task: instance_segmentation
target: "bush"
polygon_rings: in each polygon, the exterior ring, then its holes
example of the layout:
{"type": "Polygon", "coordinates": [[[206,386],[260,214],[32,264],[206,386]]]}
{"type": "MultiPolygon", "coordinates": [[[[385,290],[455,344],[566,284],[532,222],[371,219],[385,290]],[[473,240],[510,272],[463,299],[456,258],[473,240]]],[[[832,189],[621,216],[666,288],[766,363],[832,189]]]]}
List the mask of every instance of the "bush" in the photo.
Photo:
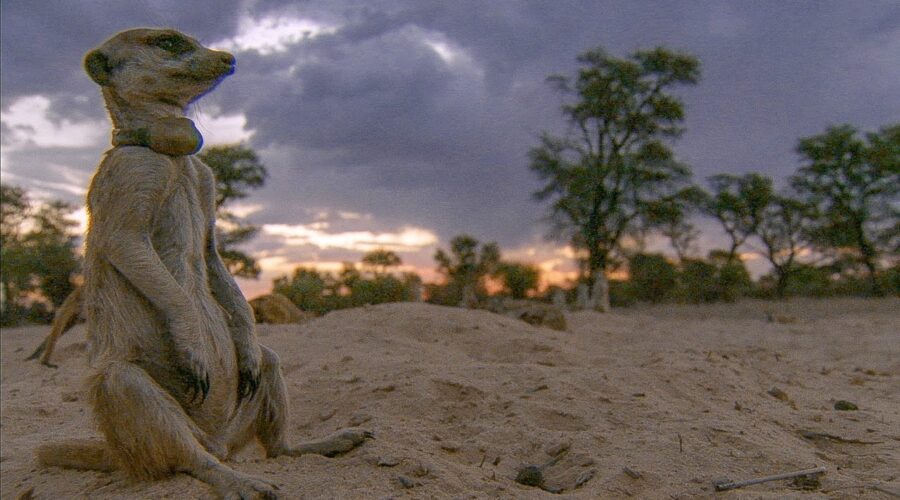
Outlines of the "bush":
{"type": "Polygon", "coordinates": [[[661,254],[636,254],[629,259],[629,267],[630,281],[634,289],[634,293],[637,300],[655,303],[661,302],[671,297],[677,283],[677,269],[661,254]]]}
{"type": "Polygon", "coordinates": [[[682,262],[682,269],[679,278],[679,290],[678,297],[680,301],[695,303],[702,303],[715,302],[721,300],[721,296],[719,284],[719,269],[714,265],[703,260],[691,259],[682,262]]]}
{"type": "Polygon", "coordinates": [[[613,307],[628,307],[633,305],[638,302],[636,288],[631,281],[615,280],[609,280],[610,305],[613,307]]]}
{"type": "Polygon", "coordinates": [[[737,260],[729,263],[726,259],[719,259],[714,256],[709,260],[693,259],[682,261],[682,268],[679,274],[679,287],[677,296],[680,301],[692,303],[707,303],[721,301],[732,302],[748,293],[752,283],[748,272],[742,261],[737,260]]]}
{"type": "Polygon", "coordinates": [[[752,288],[752,281],[749,273],[746,267],[742,261],[738,260],[730,263],[725,262],[718,267],[718,275],[719,299],[728,302],[733,302],[739,298],[748,294],[752,288]]]}
{"type": "Polygon", "coordinates": [[[377,276],[373,279],[361,279],[354,281],[350,288],[350,298],[353,306],[361,306],[367,304],[372,305],[393,302],[399,302],[409,300],[409,291],[407,286],[395,277],[388,275],[377,276]]]}

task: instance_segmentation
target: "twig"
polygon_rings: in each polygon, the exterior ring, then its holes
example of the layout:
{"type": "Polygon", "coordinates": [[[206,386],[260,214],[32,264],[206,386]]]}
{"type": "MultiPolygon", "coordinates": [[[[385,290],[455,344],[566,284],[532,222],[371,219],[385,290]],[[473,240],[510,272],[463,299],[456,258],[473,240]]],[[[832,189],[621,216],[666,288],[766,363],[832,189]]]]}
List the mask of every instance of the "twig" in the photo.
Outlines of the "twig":
{"type": "Polygon", "coordinates": [[[761,483],[810,475],[822,474],[826,472],[826,468],[823,466],[816,468],[768,476],[740,481],[734,481],[726,480],[713,482],[716,491],[723,491],[740,488],[747,486],[761,483]]]}
{"type": "Polygon", "coordinates": [[[802,437],[810,440],[821,439],[826,439],[841,443],[858,444],[868,445],[883,444],[885,441],[866,441],[855,439],[850,439],[830,434],[810,431],[805,431],[801,430],[799,432],[802,437]]]}
{"type": "Polygon", "coordinates": [[[871,485],[870,488],[877,491],[884,493],[888,495],[896,498],[900,498],[900,494],[896,491],[888,489],[879,485],[871,485]]]}

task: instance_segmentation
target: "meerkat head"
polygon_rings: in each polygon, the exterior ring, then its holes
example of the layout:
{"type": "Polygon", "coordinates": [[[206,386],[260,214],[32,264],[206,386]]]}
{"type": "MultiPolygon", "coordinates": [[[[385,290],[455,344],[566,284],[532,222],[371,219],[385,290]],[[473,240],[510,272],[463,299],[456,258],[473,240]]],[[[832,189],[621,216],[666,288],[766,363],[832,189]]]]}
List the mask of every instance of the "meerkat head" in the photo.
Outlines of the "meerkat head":
{"type": "Polygon", "coordinates": [[[192,38],[171,29],[148,29],[142,28],[120,32],[86,55],[84,61],[85,70],[92,80],[101,86],[114,126],[113,145],[135,145],[149,147],[159,153],[175,156],[194,154],[202,145],[202,136],[191,121],[183,116],[186,106],[211,90],[223,79],[234,72],[235,58],[229,53],[205,48],[192,38]]]}
{"type": "Polygon", "coordinates": [[[206,48],[190,37],[171,29],[153,29],[139,28],[125,31],[115,35],[85,56],[84,63],[87,74],[100,86],[111,90],[126,104],[147,104],[158,103],[178,106],[183,108],[216,86],[222,79],[233,73],[235,60],[231,54],[206,48]]]}

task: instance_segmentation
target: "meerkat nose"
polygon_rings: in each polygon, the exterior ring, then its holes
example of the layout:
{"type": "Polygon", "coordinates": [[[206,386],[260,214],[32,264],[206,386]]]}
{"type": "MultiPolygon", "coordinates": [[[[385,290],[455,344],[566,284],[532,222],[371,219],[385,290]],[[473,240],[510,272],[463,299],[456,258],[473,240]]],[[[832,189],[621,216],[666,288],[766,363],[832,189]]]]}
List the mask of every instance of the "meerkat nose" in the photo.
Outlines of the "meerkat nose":
{"type": "Polygon", "coordinates": [[[220,51],[219,54],[220,59],[224,62],[229,65],[234,65],[235,63],[235,57],[231,54],[227,52],[220,51]]]}

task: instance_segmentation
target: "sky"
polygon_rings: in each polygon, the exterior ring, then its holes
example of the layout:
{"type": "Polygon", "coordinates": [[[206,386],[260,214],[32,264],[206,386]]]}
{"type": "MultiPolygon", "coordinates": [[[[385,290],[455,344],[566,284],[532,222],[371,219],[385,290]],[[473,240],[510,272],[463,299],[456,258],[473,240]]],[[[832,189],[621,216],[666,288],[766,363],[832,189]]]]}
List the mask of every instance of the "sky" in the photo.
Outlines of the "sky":
{"type": "MultiPolygon", "coordinates": [[[[109,125],[98,88],[81,69],[84,54],[118,31],[134,27],[172,27],[211,47],[231,51],[237,58],[237,72],[189,110],[207,145],[241,142],[257,151],[270,174],[266,186],[231,208],[263,229],[244,249],[259,258],[264,272],[258,281],[240,280],[241,287],[251,296],[269,291],[272,279],[302,264],[332,271],[377,247],[396,251],[407,267],[434,281],[434,252],[462,232],[500,245],[506,258],[537,263],[551,281],[571,277],[576,268],[571,250],[547,238],[546,208],[530,196],[540,185],[528,168],[527,154],[543,131],[562,135],[567,126],[559,110],[563,97],[545,81],[550,74],[573,74],[578,53],[599,46],[618,57],[660,45],[695,55],[702,62],[700,84],[675,90],[686,106],[685,134],[673,145],[677,158],[691,166],[697,183],[716,173],[764,172],[781,182],[800,165],[795,149],[798,138],[821,133],[829,126],[848,122],[867,132],[900,120],[900,2],[894,1],[559,1],[377,0],[373,1],[175,0],[120,1],[2,0],[0,7],[0,179],[23,187],[36,199],[62,199],[82,207],[87,185],[103,151],[109,147],[109,125]]],[[[711,221],[699,221],[703,232],[697,251],[723,245],[724,240],[711,221]]]]}

